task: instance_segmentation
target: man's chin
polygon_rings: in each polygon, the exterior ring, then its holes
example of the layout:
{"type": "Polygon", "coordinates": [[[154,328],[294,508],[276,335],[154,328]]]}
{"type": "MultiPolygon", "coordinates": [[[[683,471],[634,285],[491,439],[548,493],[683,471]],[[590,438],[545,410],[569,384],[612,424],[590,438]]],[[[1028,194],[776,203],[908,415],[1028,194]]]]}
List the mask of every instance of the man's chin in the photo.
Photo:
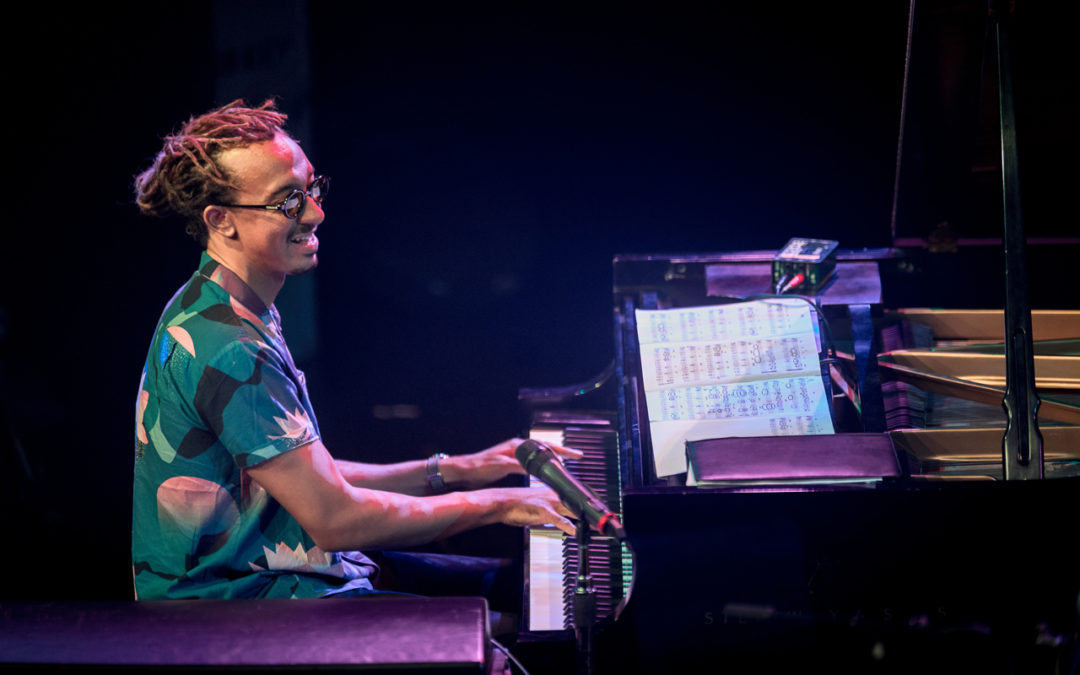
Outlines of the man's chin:
{"type": "Polygon", "coordinates": [[[315,269],[318,265],[318,259],[317,255],[313,255],[303,264],[298,266],[289,272],[289,275],[294,276],[302,275],[315,269]]]}

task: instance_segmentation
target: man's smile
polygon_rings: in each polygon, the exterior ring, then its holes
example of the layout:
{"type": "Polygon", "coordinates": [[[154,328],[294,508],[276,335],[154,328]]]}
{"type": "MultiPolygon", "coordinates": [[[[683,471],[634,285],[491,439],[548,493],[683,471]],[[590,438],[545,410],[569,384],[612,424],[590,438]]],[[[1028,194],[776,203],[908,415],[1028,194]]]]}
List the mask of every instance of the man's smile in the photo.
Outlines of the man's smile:
{"type": "Polygon", "coordinates": [[[318,246],[318,239],[315,234],[315,230],[313,229],[306,232],[295,235],[289,241],[294,244],[317,250],[318,246]]]}

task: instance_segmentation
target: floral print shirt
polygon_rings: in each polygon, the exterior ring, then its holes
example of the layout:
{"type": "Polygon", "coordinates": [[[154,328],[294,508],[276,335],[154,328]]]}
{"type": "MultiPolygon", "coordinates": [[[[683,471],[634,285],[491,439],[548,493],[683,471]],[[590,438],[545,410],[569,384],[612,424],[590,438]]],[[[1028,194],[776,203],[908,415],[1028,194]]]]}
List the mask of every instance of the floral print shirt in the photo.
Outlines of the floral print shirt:
{"type": "Polygon", "coordinates": [[[327,553],[318,548],[296,520],[246,473],[248,468],[320,438],[302,372],[297,369],[283,339],[277,309],[269,307],[234,273],[203,252],[200,268],[167,305],[153,338],[140,383],[136,409],[132,557],[137,598],[313,597],[371,588],[372,563],[360,554],[327,553]]]}

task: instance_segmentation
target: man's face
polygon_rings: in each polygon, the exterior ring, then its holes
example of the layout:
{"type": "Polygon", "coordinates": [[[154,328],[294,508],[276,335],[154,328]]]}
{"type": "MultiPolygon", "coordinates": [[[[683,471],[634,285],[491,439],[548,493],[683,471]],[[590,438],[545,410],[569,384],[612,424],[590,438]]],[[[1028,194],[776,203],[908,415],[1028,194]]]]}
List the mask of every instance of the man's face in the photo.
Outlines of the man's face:
{"type": "MultiPolygon", "coordinates": [[[[281,282],[286,274],[301,274],[317,266],[318,240],[314,232],[325,216],[319,204],[305,196],[307,201],[299,220],[288,219],[281,210],[228,209],[230,219],[236,230],[235,246],[242,259],[249,284],[255,285],[264,279],[281,282]]],[[[219,159],[240,189],[234,195],[233,204],[277,204],[295,189],[307,190],[315,177],[313,167],[298,144],[285,134],[279,133],[271,140],[224,152],[219,159]]]]}

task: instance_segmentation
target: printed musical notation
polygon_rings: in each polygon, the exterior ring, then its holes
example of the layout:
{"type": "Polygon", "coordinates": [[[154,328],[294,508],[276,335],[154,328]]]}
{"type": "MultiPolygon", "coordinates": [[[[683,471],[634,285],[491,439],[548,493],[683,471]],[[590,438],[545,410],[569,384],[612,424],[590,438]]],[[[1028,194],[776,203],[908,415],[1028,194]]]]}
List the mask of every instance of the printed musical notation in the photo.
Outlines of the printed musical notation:
{"type": "Polygon", "coordinates": [[[647,359],[653,366],[642,370],[646,390],[763,377],[776,377],[817,371],[817,347],[813,334],[775,338],[745,339],[736,341],[642,345],[643,366],[647,359]]]}
{"type": "Polygon", "coordinates": [[[685,441],[737,436],[767,436],[834,433],[818,360],[820,348],[815,318],[808,304],[792,297],[715,306],[636,311],[643,379],[657,476],[666,476],[686,472],[685,441]]]}
{"type": "Polygon", "coordinates": [[[814,387],[820,377],[793,377],[781,379],[771,379],[742,384],[698,386],[650,392],[646,392],[646,401],[650,411],[650,417],[655,417],[657,421],[695,419],[717,419],[750,418],[790,414],[804,414],[813,409],[814,401],[814,387]]]}
{"type": "Polygon", "coordinates": [[[767,337],[804,334],[814,334],[816,330],[809,305],[803,301],[791,298],[779,298],[769,300],[707,306],[658,310],[637,310],[637,326],[640,343],[686,342],[767,337]]]}

